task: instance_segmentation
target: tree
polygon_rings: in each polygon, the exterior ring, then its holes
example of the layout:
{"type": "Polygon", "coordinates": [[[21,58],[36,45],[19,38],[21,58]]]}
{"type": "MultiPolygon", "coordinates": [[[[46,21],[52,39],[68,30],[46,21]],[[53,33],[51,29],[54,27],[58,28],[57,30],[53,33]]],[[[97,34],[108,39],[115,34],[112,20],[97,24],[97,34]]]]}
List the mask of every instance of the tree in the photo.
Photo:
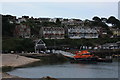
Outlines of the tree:
{"type": "Polygon", "coordinates": [[[85,19],[84,24],[86,26],[90,26],[91,25],[91,21],[87,19],[85,19]]]}
{"type": "Polygon", "coordinates": [[[93,20],[91,25],[94,26],[102,26],[100,24],[102,23],[100,18],[96,16],[91,19],[93,20]]]}
{"type": "Polygon", "coordinates": [[[56,20],[56,24],[59,25],[61,25],[61,21],[57,18],[56,20]]]}
{"type": "Polygon", "coordinates": [[[119,21],[116,26],[116,27],[120,29],[120,21],[119,21]]]}
{"type": "Polygon", "coordinates": [[[98,17],[96,16],[91,19],[97,22],[100,22],[102,20],[98,17]]]}
{"type": "Polygon", "coordinates": [[[107,22],[107,18],[101,18],[101,21],[105,23],[107,22]]]}
{"type": "Polygon", "coordinates": [[[5,16],[2,16],[2,35],[5,36],[9,37],[7,36],[12,37],[13,37],[13,33],[15,28],[15,24],[10,24],[9,22],[9,18],[11,18],[11,16],[7,16],[9,15],[5,16]]]}
{"type": "Polygon", "coordinates": [[[2,43],[3,45],[2,46],[2,50],[5,51],[5,50],[10,51],[20,51],[18,52],[25,51],[34,51],[34,44],[32,40],[30,39],[23,39],[15,38],[12,38],[8,39],[3,39],[2,43]],[[12,46],[11,47],[11,45],[12,45],[12,46]]]}
{"type": "Polygon", "coordinates": [[[102,27],[106,29],[108,29],[108,25],[105,25],[107,24],[103,22],[99,22],[98,25],[98,26],[102,27]]]}
{"type": "Polygon", "coordinates": [[[115,27],[119,22],[120,21],[113,16],[110,16],[107,21],[107,23],[110,23],[114,25],[115,27]]]}

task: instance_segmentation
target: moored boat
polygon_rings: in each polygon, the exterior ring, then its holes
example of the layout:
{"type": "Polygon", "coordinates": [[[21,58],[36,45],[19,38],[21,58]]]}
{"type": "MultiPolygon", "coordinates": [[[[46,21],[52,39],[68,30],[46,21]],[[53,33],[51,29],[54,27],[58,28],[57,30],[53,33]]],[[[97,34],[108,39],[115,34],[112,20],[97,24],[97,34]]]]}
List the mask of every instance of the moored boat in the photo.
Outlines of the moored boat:
{"type": "Polygon", "coordinates": [[[97,62],[97,58],[98,59],[95,55],[94,57],[94,54],[92,54],[89,52],[87,51],[89,50],[82,50],[84,51],[80,51],[74,54],[70,53],[62,53],[64,57],[65,56],[68,60],[69,58],[69,61],[73,63],[74,62],[97,62]]]}

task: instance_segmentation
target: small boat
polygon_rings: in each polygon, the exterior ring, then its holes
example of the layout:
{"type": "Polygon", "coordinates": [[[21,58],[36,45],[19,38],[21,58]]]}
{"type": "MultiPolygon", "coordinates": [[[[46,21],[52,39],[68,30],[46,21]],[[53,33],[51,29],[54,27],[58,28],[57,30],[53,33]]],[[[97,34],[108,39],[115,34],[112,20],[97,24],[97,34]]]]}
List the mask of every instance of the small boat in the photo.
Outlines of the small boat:
{"type": "Polygon", "coordinates": [[[98,58],[97,62],[110,62],[111,63],[113,61],[112,58],[98,58]]]}
{"type": "Polygon", "coordinates": [[[62,53],[62,55],[66,57],[66,58],[70,60],[70,62],[73,62],[71,63],[76,62],[97,62],[97,58],[98,59],[96,56],[95,57],[93,53],[92,55],[89,51],[88,53],[88,50],[82,50],[84,51],[80,51],[74,54],[70,53],[62,53]]]}

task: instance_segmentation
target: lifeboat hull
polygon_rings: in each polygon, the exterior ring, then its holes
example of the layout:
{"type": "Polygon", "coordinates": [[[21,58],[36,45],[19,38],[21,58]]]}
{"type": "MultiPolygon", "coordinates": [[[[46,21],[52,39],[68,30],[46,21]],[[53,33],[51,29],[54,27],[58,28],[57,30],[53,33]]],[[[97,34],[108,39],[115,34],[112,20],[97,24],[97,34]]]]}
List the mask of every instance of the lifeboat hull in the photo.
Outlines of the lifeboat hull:
{"type": "Polygon", "coordinates": [[[97,62],[98,58],[94,57],[90,58],[79,58],[69,57],[65,56],[71,63],[75,63],[78,62],[76,63],[83,62],[97,62]]]}

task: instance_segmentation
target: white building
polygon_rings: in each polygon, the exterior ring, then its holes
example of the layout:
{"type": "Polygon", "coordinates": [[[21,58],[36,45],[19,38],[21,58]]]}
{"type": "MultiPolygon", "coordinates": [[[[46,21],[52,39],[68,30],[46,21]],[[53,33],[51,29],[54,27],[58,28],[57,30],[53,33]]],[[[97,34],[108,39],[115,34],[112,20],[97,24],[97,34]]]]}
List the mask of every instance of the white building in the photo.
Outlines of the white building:
{"type": "Polygon", "coordinates": [[[59,19],[59,21],[61,21],[62,23],[63,19],[63,18],[50,18],[49,22],[53,22],[56,23],[56,20],[59,19]]]}
{"type": "Polygon", "coordinates": [[[103,44],[101,47],[101,49],[120,49],[120,46],[116,43],[105,43],[107,44],[103,44]]]}
{"type": "Polygon", "coordinates": [[[35,43],[35,53],[39,53],[41,51],[45,51],[46,49],[47,48],[45,43],[40,39],[38,40],[36,40],[35,43]]]}
{"type": "Polygon", "coordinates": [[[94,28],[85,27],[84,25],[84,27],[80,26],[76,26],[68,28],[68,37],[72,39],[76,39],[85,38],[98,38],[99,35],[96,29],[94,28]]]}
{"type": "Polygon", "coordinates": [[[82,25],[83,23],[83,21],[79,19],[63,19],[61,23],[63,25],[82,25]]]}
{"type": "Polygon", "coordinates": [[[55,23],[56,22],[56,18],[50,18],[49,22],[54,22],[55,23]]]}
{"type": "Polygon", "coordinates": [[[22,22],[26,22],[26,19],[24,18],[18,18],[16,21],[16,23],[20,24],[22,22]]]}

